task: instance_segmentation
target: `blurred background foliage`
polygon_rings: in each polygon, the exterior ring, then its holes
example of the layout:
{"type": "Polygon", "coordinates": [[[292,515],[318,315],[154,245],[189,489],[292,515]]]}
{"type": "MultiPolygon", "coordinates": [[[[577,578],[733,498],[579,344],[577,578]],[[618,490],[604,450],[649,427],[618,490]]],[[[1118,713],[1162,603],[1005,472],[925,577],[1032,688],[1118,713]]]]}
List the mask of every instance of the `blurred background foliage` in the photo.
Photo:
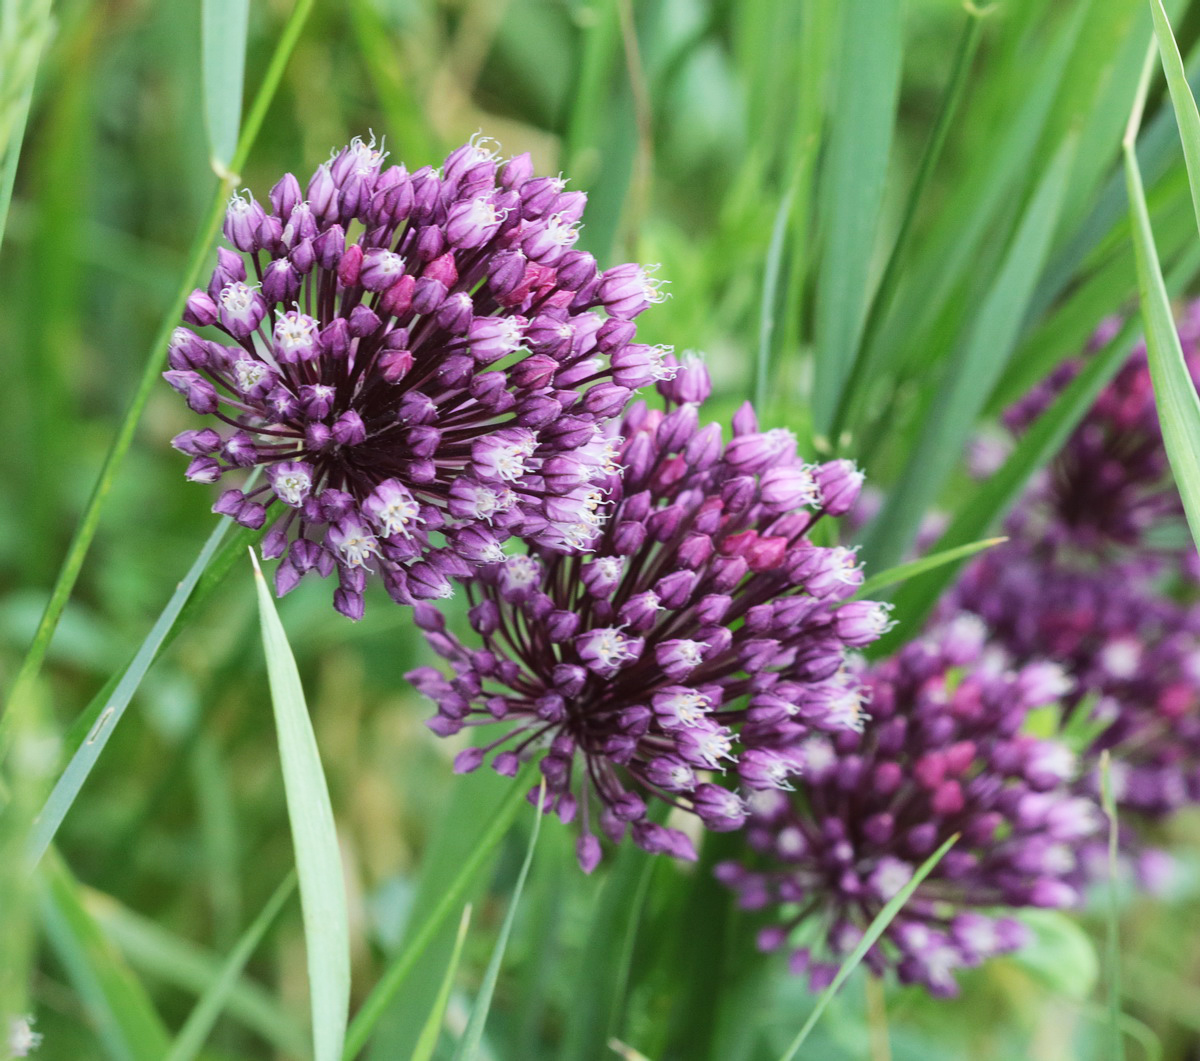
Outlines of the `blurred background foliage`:
{"type": "MultiPolygon", "coordinates": [[[[709,412],[722,419],[757,394],[763,421],[795,430],[807,452],[855,455],[890,497],[863,550],[876,571],[902,558],[929,508],[993,524],[1031,469],[1013,469],[1009,494],[985,498],[958,465],[975,428],[1083,344],[1102,316],[1130,310],[1135,280],[1117,152],[1151,26],[1142,0],[1003,0],[986,10],[938,0],[317,0],[242,177],[260,198],[285,169],[304,177],[338,145],[371,129],[409,169],[437,161],[478,129],[590,193],[582,244],[603,262],[659,262],[673,297],[638,320],[645,340],[704,350],[718,387],[709,412]],[[945,140],[917,202],[910,195],[944,111],[945,140]]],[[[10,683],[215,188],[202,119],[199,6],[136,0],[61,0],[38,77],[0,264],[5,360],[0,457],[0,670],[10,683]]],[[[89,948],[43,895],[30,998],[48,1059],[128,1057],[112,1034],[95,970],[135,977],[162,1026],[175,1030],[242,930],[288,871],[292,857],[248,565],[239,563],[148,677],[58,838],[68,895],[101,929],[89,948]]],[[[753,953],[753,927],[703,871],[736,841],[712,836],[699,870],[625,850],[590,879],[574,868],[567,831],[548,821],[506,960],[484,1047],[493,1059],[602,1058],[611,1034],[656,1060],[777,1058],[812,1005],[801,984],[753,953]]],[[[338,822],[351,898],[355,997],[360,1001],[486,824],[507,783],[484,775],[450,781],[451,746],[423,729],[428,709],[400,678],[424,653],[407,612],[376,598],[358,626],[331,612],[325,587],[307,583],[280,607],[309,696],[338,822]]],[[[1043,916],[1033,949],[969,975],[954,1002],[854,978],[804,1050],[812,1058],[1103,1057],[1099,919],[1043,916]]],[[[136,647],[212,527],[210,490],[186,484],[169,438],[192,420],[165,384],[151,397],[38,686],[49,734],[63,734],[136,647]]],[[[1176,867],[1161,895],[1123,894],[1123,985],[1132,1057],[1200,1058],[1200,822],[1175,824],[1176,867]]],[[[290,903],[202,1055],[211,1059],[302,1056],[307,1007],[298,907],[290,903]]],[[[1161,254],[1177,295],[1187,290],[1200,260],[1174,122],[1156,84],[1139,148],[1161,254]]],[[[476,884],[476,914],[447,1016],[461,1030],[522,856],[524,822],[476,884]]],[[[377,1059],[407,1058],[431,1004],[454,934],[449,928],[402,991],[367,1053],[377,1059]]],[[[256,87],[291,6],[283,0],[252,3],[246,85],[256,87]]],[[[1185,57],[1200,36],[1200,4],[1168,4],[1185,57]]],[[[900,595],[911,630],[950,570],[900,595]]]]}

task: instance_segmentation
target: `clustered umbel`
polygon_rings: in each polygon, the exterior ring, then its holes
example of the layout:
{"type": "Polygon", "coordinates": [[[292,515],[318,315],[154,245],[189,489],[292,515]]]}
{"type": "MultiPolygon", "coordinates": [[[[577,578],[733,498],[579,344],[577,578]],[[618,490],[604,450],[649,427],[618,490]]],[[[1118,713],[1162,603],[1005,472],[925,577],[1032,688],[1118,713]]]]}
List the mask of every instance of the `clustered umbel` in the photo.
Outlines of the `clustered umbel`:
{"type": "Polygon", "coordinates": [[[1064,701],[1065,716],[1079,732],[1092,731],[1083,755],[1092,768],[1080,782],[1089,792],[1098,793],[1097,763],[1103,750],[1111,751],[1113,792],[1121,809],[1156,820],[1200,799],[1200,609],[1161,594],[1146,569],[1157,566],[1154,560],[1072,569],[1059,561],[1049,565],[1026,543],[1018,538],[976,561],[966,570],[950,598],[954,606],[981,616],[993,638],[1019,659],[1051,658],[1062,662],[1076,681],[1076,691],[1064,701]]]}
{"type": "Polygon", "coordinates": [[[790,967],[816,992],[826,987],[879,911],[910,882],[919,866],[951,836],[960,837],[920,884],[864,960],[877,976],[893,968],[902,982],[920,984],[940,997],[957,993],[955,972],[1021,946],[1027,933],[1018,921],[993,915],[996,908],[1063,907],[1077,903],[1082,872],[1075,847],[1095,836],[1102,820],[1094,802],[1073,792],[1075,758],[1063,744],[1021,733],[1028,712],[1060,697],[1070,685],[1061,670],[1049,663],[1032,663],[1013,670],[995,650],[985,650],[985,631],[977,619],[964,615],[865,672],[863,679],[871,697],[872,724],[860,731],[810,737],[798,749],[804,784],[794,794],[756,794],[747,830],[750,846],[760,853],[760,864],[721,863],[717,877],[736,890],[743,906],[754,910],[783,903],[783,920],[760,932],[762,949],[790,948],[790,967]]]}
{"type": "Polygon", "coordinates": [[[172,444],[191,457],[187,478],[209,484],[262,465],[266,481],[222,493],[214,508],[252,529],[271,525],[261,545],[265,558],[281,558],[274,581],[281,596],[311,570],[339,576],[334,606],[353,619],[361,618],[367,573],[376,568],[393,599],[406,604],[450,595],[451,580],[501,558],[501,543],[515,535],[551,552],[584,549],[594,541],[609,506],[598,487],[614,470],[610,419],[621,414],[634,390],[664,376],[663,349],[634,343],[634,317],[661,297],[658,282],[640,265],[620,265],[601,272],[592,256],[574,248],[586,197],[553,177],[534,177],[528,154],[503,161],[481,141],[451,152],[440,170],[384,166],[385,152],[358,138],[315,171],[305,190],[289,173],[270,190],[270,211],[248,194],[231,199],[223,231],[234,250],[221,249],[207,291],[196,290],[187,302],[186,323],[222,333],[216,341],[181,326],[170,341],[167,380],[196,412],[216,417],[225,427],[184,431],[172,444]]]}
{"type": "MultiPolygon", "coordinates": [[[[1184,516],[1181,501],[1173,483],[1160,429],[1145,344],[1141,341],[1048,466],[1036,479],[1006,524],[1007,532],[1038,539],[1045,550],[1063,548],[1100,557],[1131,547],[1144,555],[1162,555],[1164,543],[1154,540],[1154,529],[1184,516]]],[[[1069,359],[1004,413],[1004,424],[1016,435],[1022,435],[1084,367],[1086,357],[1094,356],[1118,335],[1121,321],[1111,317],[1095,332],[1083,356],[1069,359]]],[[[1200,379],[1200,301],[1189,305],[1177,324],[1181,347],[1193,378],[1200,379]]],[[[1187,558],[1173,552],[1171,559],[1191,563],[1195,552],[1189,545],[1187,558]]]]}
{"type": "MultiPolygon", "coordinates": [[[[1086,734],[1084,789],[1096,793],[1098,756],[1110,750],[1114,793],[1122,811],[1157,820],[1200,798],[1200,610],[1194,602],[1197,560],[1167,463],[1143,344],[1139,345],[1038,480],[1034,482],[1005,526],[1011,540],[973,560],[941,607],[943,617],[962,610],[981,616],[995,641],[1020,662],[1045,656],[1063,662],[1076,685],[1064,706],[1076,732],[1086,734]]],[[[1014,432],[1026,430],[1083,365],[1074,358],[1007,413],[1005,421],[1014,432]]],[[[1200,377],[1200,305],[1188,308],[1179,324],[1181,344],[1194,376],[1200,377]]],[[[1109,320],[1097,333],[1088,348],[1094,352],[1115,336],[1118,322],[1109,320]]]]}
{"type": "Polygon", "coordinates": [[[500,774],[514,775],[523,759],[537,757],[548,793],[545,809],[582,824],[576,854],[589,873],[601,856],[597,830],[616,843],[628,832],[644,850],[694,859],[692,844],[683,832],[653,820],[653,802],[689,810],[711,830],[734,830],[745,821],[744,792],[787,789],[802,765],[797,748],[812,733],[856,731],[863,721],[863,691],[845,666],[847,651],[873,642],[890,624],[887,606],[852,599],[863,579],[853,550],[815,545],[807,537],[821,518],[845,514],[859,492],[862,476],[848,460],[809,466],[797,457],[795,440],[786,430],[761,431],[748,404],[733,417],[731,441],[723,442],[720,424],[699,425],[698,407],[711,389],[704,366],[693,360],[658,385],[666,410],[635,404],[620,424],[619,472],[602,483],[611,515],[587,554],[566,555],[540,546],[500,564],[480,566],[468,581],[469,618],[482,646],[468,649],[432,607],[416,612],[433,648],[453,664],[453,676],[425,667],[409,676],[439,707],[429,726],[443,736],[480,724],[504,729],[494,741],[461,751],[454,766],[462,773],[488,760],[500,774]]]}

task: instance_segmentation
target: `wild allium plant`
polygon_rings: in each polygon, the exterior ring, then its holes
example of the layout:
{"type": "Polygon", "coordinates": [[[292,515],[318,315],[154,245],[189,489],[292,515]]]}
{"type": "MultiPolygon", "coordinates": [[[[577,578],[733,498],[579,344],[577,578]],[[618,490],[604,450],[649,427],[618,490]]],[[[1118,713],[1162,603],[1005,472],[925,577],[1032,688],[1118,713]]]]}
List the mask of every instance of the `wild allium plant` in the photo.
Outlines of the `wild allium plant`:
{"type": "MultiPolygon", "coordinates": [[[[1160,819],[1200,800],[1200,619],[1196,595],[1197,554],[1183,527],[1183,508],[1169,475],[1144,345],[1135,350],[1007,520],[1008,542],[973,561],[942,605],[944,615],[962,609],[982,617],[993,641],[1020,661],[1047,656],[1065,665],[1076,686],[1063,705],[1085,742],[1083,752],[1089,768],[1081,784],[1098,797],[1097,764],[1102,751],[1113,753],[1113,790],[1119,806],[1141,818],[1160,819]]],[[[1025,432],[1085,363],[1078,357],[1064,362],[1049,379],[1005,413],[1005,423],[1016,434],[1025,432]]],[[[1179,316],[1178,335],[1190,372],[1200,375],[1200,307],[1193,303],[1179,316]]],[[[1085,356],[1091,356],[1119,327],[1111,320],[1094,337],[1085,356]]]]}
{"type": "Polygon", "coordinates": [[[825,989],[878,912],[913,878],[916,868],[952,835],[960,838],[911,896],[864,960],[875,976],[893,969],[902,982],[922,985],[938,997],[958,994],[955,973],[1029,943],[1029,930],[1006,914],[1027,907],[1061,908],[1079,904],[1084,873],[1076,848],[1099,834],[1101,818],[1097,804],[1072,792],[1076,758],[1064,744],[1021,733],[1028,712],[1058,700],[1072,684],[1055,664],[1036,660],[1013,670],[1002,653],[986,651],[986,628],[972,616],[962,616],[909,645],[862,676],[873,714],[869,725],[849,734],[810,737],[796,748],[803,783],[794,794],[764,793],[752,797],[747,840],[760,859],[722,862],[716,872],[750,910],[781,905],[785,920],[759,931],[759,946],[769,951],[788,945],[790,971],[805,976],[812,992],[825,989]]]}
{"type": "Polygon", "coordinates": [[[612,449],[603,427],[622,410],[633,388],[662,374],[663,349],[633,343],[633,318],[662,295],[647,270],[630,264],[600,272],[592,255],[574,248],[587,196],[554,177],[535,178],[528,154],[501,162],[495,149],[479,138],[453,151],[440,168],[388,166],[384,149],[357,137],[314,172],[305,189],[288,173],[271,189],[269,213],[247,193],[231,198],[222,231],[235,250],[222,249],[206,290],[195,290],[187,300],[186,323],[223,332],[227,346],[180,326],[170,340],[166,379],[197,413],[213,416],[228,427],[185,430],[171,444],[192,458],[186,477],[205,484],[262,464],[267,481],[249,490],[226,489],[213,508],[251,529],[271,524],[261,548],[265,558],[283,558],[274,572],[277,593],[284,596],[310,571],[339,577],[333,605],[352,619],[362,619],[367,573],[377,569],[390,596],[402,605],[451,595],[451,579],[504,556],[500,546],[511,534],[564,552],[589,546],[603,521],[604,501],[593,484],[606,475],[612,449]]]}
{"type": "Polygon", "coordinates": [[[666,409],[636,404],[620,423],[614,466],[600,488],[612,511],[596,542],[581,556],[543,549],[482,568],[467,585],[474,639],[450,634],[440,613],[427,607],[415,616],[433,648],[453,663],[453,675],[425,667],[407,676],[439,706],[429,728],[443,736],[497,723],[504,735],[457,753],[455,772],[471,772],[489,758],[496,772],[515,777],[522,761],[537,757],[551,809],[565,822],[581,819],[577,861],[590,874],[602,857],[597,831],[618,844],[627,832],[646,851],[695,860],[693,841],[683,832],[651,820],[649,802],[689,810],[713,831],[737,830],[746,817],[742,793],[789,788],[802,769],[799,743],[812,733],[857,730],[862,727],[862,690],[846,669],[846,650],[870,644],[890,627],[888,607],[875,602],[850,600],[863,580],[852,550],[814,545],[808,538],[823,519],[847,513],[861,489],[862,474],[847,460],[808,465],[797,457],[794,437],[784,429],[761,431],[749,403],[733,415],[732,438],[723,444],[721,425],[698,421],[712,387],[703,364],[693,358],[657,387],[666,409]]]}
{"type": "Polygon", "coordinates": [[[1196,64],[1196,4],[1135,0],[943,5],[897,0],[513,4],[299,0],[290,8],[202,0],[197,25],[168,5],[76,5],[14,0],[0,16],[0,278],[8,371],[1,391],[0,634],[0,1055],[151,1061],[218,1058],[774,1061],[1145,1056],[1186,1061],[1195,1049],[1196,565],[1179,516],[1200,510],[1200,405],[1190,381],[1195,321],[1171,327],[1171,300],[1195,289],[1200,247],[1184,151],[1200,174],[1200,126],[1185,75],[1196,64]],[[1176,854],[1169,891],[1109,890],[1116,834],[1131,852],[1152,845],[1176,854]],[[966,475],[968,442],[1018,403],[1032,409],[986,480],[966,475]],[[249,616],[247,545],[263,551],[282,603],[261,587],[266,676],[249,616]],[[883,504],[863,528],[840,516],[862,468],[883,504]],[[1100,751],[1119,799],[1115,822],[1098,811],[1100,751]],[[1004,525],[1011,538],[959,573],[960,558],[1004,525]],[[388,142],[353,140],[301,182],[330,145],[372,127],[388,142]],[[427,732],[428,704],[403,679],[412,671],[439,706],[427,732]],[[707,349],[707,376],[670,347],[707,349]],[[332,615],[312,571],[336,580],[332,615]],[[1168,86],[1145,60],[1154,33],[1168,86]],[[1143,327],[1147,362],[1124,367],[1143,327]]]}

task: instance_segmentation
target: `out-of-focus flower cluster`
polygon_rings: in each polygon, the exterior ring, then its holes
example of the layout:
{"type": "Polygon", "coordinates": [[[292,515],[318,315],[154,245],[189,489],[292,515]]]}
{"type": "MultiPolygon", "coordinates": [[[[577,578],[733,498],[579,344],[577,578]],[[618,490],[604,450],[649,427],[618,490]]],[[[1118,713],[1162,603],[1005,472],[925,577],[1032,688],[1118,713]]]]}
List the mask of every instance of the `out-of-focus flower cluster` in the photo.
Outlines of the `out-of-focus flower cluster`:
{"type": "Polygon", "coordinates": [[[385,166],[384,151],[357,139],[317,169],[305,188],[289,173],[270,190],[268,210],[248,194],[231,199],[223,231],[234,250],[221,249],[208,287],[188,298],[186,322],[222,333],[218,341],[181,326],[171,340],[166,378],[195,412],[212,416],[225,426],[184,431],[173,444],[192,458],[187,477],[208,484],[262,465],[266,480],[252,489],[226,489],[214,508],[250,528],[271,524],[262,546],[266,558],[281,557],[275,577],[277,591],[286,594],[310,570],[339,577],[334,606],[352,618],[361,618],[366,573],[377,568],[391,597],[405,604],[449,595],[452,579],[501,558],[500,544],[514,534],[551,551],[585,549],[594,540],[608,507],[596,485],[612,471],[613,445],[608,421],[622,412],[633,390],[664,375],[663,349],[635,344],[633,318],[660,296],[656,281],[641,267],[625,264],[600,273],[592,256],[574,248],[586,198],[554,177],[535,177],[527,154],[502,162],[483,141],[452,151],[440,170],[385,166]]]}
{"type": "Polygon", "coordinates": [[[815,733],[855,732],[862,725],[862,692],[845,667],[846,650],[873,642],[890,624],[886,606],[851,600],[863,579],[852,550],[814,545],[807,537],[820,519],[845,513],[860,490],[861,474],[846,460],[811,466],[798,459],[794,437],[782,430],[761,431],[748,404],[733,419],[733,438],[725,444],[719,424],[699,425],[699,405],[711,389],[704,367],[694,360],[659,385],[666,411],[635,405],[621,422],[616,471],[601,485],[611,514],[590,552],[570,557],[539,546],[526,556],[479,568],[469,583],[470,621],[483,647],[472,650],[446,629],[440,612],[425,607],[416,614],[434,648],[453,663],[453,677],[427,667],[409,677],[439,705],[431,728],[444,735],[477,724],[504,727],[497,740],[459,753],[456,770],[474,770],[488,757],[496,771],[513,775],[521,759],[537,755],[554,810],[565,820],[581,819],[578,860],[589,872],[601,856],[597,830],[617,843],[627,831],[646,850],[694,858],[691,842],[684,833],[653,821],[647,807],[654,801],[692,811],[712,830],[737,829],[746,817],[742,792],[786,789],[801,770],[800,743],[815,733]]]}
{"type": "Polygon", "coordinates": [[[1001,653],[985,650],[985,629],[974,617],[962,616],[864,673],[873,719],[863,730],[809,737],[799,748],[803,785],[795,794],[767,793],[754,796],[747,836],[761,856],[759,864],[722,863],[717,876],[737,891],[742,905],[754,909],[780,904],[784,920],[762,931],[759,942],[765,950],[789,946],[792,971],[807,975],[812,991],[824,989],[882,907],[910,882],[917,868],[952,835],[960,837],[917,888],[864,961],[879,976],[893,967],[903,982],[922,984],[937,996],[956,993],[955,972],[1021,946],[1027,934],[1017,921],[993,913],[1002,908],[1070,906],[1078,900],[1081,873],[1075,846],[1096,834],[1101,818],[1093,802],[1072,792],[1075,758],[1064,745],[1020,732],[1029,711],[1059,698],[1071,685],[1059,668],[1044,662],[1011,669],[1001,653]]]}
{"type": "MultiPolygon", "coordinates": [[[[1188,535],[1163,446],[1144,345],[1138,346],[1048,467],[1031,486],[1005,525],[1010,541],[983,554],[969,566],[941,609],[943,617],[964,609],[983,618],[993,639],[1020,661],[1046,657],[1064,663],[1075,682],[1075,692],[1065,705],[1069,713],[1082,711],[1093,736],[1083,754],[1090,768],[1080,783],[1087,791],[1097,791],[1096,764],[1102,750],[1112,752],[1114,792],[1122,810],[1157,819],[1200,798],[1200,609],[1193,603],[1196,551],[1188,535]]],[[[1027,429],[1084,364],[1079,358],[1068,362],[1006,414],[1005,421],[1016,433],[1027,429]]],[[[1200,305],[1187,308],[1178,325],[1182,348],[1193,375],[1200,378],[1200,305]]],[[[1109,320],[1095,335],[1088,350],[1095,352],[1116,335],[1119,322],[1109,320]]]]}

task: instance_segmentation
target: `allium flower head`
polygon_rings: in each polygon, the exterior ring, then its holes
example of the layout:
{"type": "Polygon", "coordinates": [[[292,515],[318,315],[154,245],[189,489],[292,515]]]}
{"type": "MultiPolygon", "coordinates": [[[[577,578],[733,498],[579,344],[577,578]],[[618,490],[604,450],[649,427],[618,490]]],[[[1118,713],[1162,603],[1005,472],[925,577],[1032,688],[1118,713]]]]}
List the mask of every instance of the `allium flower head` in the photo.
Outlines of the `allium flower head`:
{"type": "Polygon", "coordinates": [[[625,469],[604,482],[596,499],[610,514],[590,553],[570,557],[544,548],[478,570],[469,584],[474,648],[450,633],[433,607],[416,612],[434,649],[453,663],[453,677],[426,667],[409,676],[439,706],[430,728],[445,736],[468,726],[495,724],[503,731],[493,742],[460,753],[455,768],[472,771],[488,757],[499,772],[513,775],[522,759],[537,757],[553,806],[564,821],[580,818],[579,862],[589,872],[601,856],[597,828],[616,843],[628,830],[643,849],[692,859],[692,845],[683,833],[650,821],[646,805],[654,799],[694,812],[711,830],[737,829],[746,817],[741,791],[788,789],[800,766],[793,745],[811,733],[852,731],[862,723],[863,701],[858,682],[845,671],[846,650],[873,642],[890,624],[885,605],[850,600],[863,579],[853,551],[815,546],[805,537],[819,519],[847,511],[861,485],[861,474],[846,460],[810,467],[797,458],[794,439],[785,431],[760,431],[748,405],[734,416],[732,439],[724,445],[720,425],[699,426],[696,404],[710,389],[702,364],[691,362],[658,388],[667,400],[666,412],[636,405],[622,422],[616,463],[625,469]]]}
{"type": "MultiPolygon", "coordinates": [[[[1065,545],[1097,553],[1120,547],[1157,548],[1147,537],[1148,531],[1165,520],[1183,519],[1182,505],[1172,479],[1161,433],[1144,341],[1105,388],[1049,466],[1028,493],[1009,522],[1009,532],[1027,530],[1050,547],[1065,545]]],[[[1009,429],[1020,435],[1035,421],[1084,366],[1084,356],[1065,360],[1048,378],[1005,412],[1004,420],[1009,429]]],[[[1200,301],[1190,305],[1177,323],[1181,347],[1193,378],[1200,381],[1200,301]]],[[[1084,355],[1089,356],[1116,336],[1120,323],[1115,317],[1104,322],[1093,337],[1084,355]]]]}
{"type": "Polygon", "coordinates": [[[984,632],[978,620],[965,616],[865,673],[872,704],[872,723],[861,731],[812,736],[797,749],[804,782],[795,793],[765,792],[753,799],[747,834],[759,857],[754,869],[731,861],[718,866],[718,877],[738,891],[743,906],[756,909],[782,903],[781,921],[760,933],[760,947],[790,947],[793,972],[808,975],[811,990],[823,990],[881,908],[906,886],[925,859],[955,833],[961,837],[917,889],[865,960],[878,976],[893,967],[903,982],[922,984],[937,996],[956,993],[954,972],[1021,945],[1025,933],[1015,920],[993,916],[993,908],[1068,906],[1078,899],[1076,845],[1098,831],[1099,814],[1091,800],[1071,794],[1074,759],[1063,745],[1020,733],[1027,712],[1060,696],[1070,685],[1053,664],[1033,663],[1014,671],[984,651],[984,632]]]}
{"type": "Polygon", "coordinates": [[[1063,704],[1068,713],[1085,711],[1098,734],[1082,752],[1086,767],[1079,786],[1088,793],[1098,794],[1097,766],[1101,751],[1111,750],[1114,795],[1122,811],[1157,819],[1200,799],[1200,610],[1164,596],[1151,574],[1156,566],[1154,559],[1127,557],[1122,564],[1086,565],[1060,551],[1050,560],[1039,545],[1017,538],[984,555],[967,568],[947,600],[945,611],[962,609],[982,617],[992,638],[1018,661],[1047,656],[1064,664],[1076,687],[1063,704]]]}
{"type": "Polygon", "coordinates": [[[535,177],[527,154],[503,162],[480,141],[452,151],[440,171],[385,165],[385,152],[357,139],[318,168],[305,189],[289,173],[269,192],[269,209],[247,194],[230,200],[224,232],[235,251],[222,249],[209,286],[188,299],[186,323],[222,333],[216,341],[181,326],[171,340],[166,378],[193,410],[221,421],[214,427],[183,432],[172,444],[192,457],[188,478],[207,483],[262,465],[266,480],[252,490],[226,489],[214,508],[253,528],[271,524],[262,546],[266,557],[284,557],[276,570],[276,590],[285,594],[310,570],[340,576],[334,605],[352,618],[361,618],[366,573],[377,569],[392,597],[403,603],[446,596],[452,578],[499,558],[501,542],[515,534],[552,551],[585,548],[595,537],[606,509],[595,501],[595,483],[608,474],[607,420],[620,414],[633,390],[664,375],[663,351],[633,343],[635,316],[660,297],[658,284],[639,266],[625,265],[600,273],[591,255],[573,248],[586,197],[557,178],[535,177]]]}
{"type": "MultiPolygon", "coordinates": [[[[1194,597],[1197,556],[1183,525],[1181,502],[1170,475],[1157,415],[1144,344],[1136,349],[1038,480],[1031,485],[1005,525],[1011,540],[973,560],[941,607],[942,617],[965,611],[981,616],[995,641],[1019,662],[1045,656],[1064,664],[1076,685],[1064,707],[1073,714],[1083,711],[1096,736],[1083,751],[1085,766],[1079,788],[1095,795],[1099,753],[1112,751],[1114,791],[1123,816],[1159,818],[1200,797],[1200,612],[1178,598],[1194,597]]],[[[1007,412],[1004,420],[1014,432],[1024,431],[1082,368],[1083,357],[1070,360],[1007,412]]],[[[1182,349],[1194,376],[1200,378],[1200,303],[1192,303],[1177,324],[1182,349]]],[[[1113,338],[1120,322],[1111,318],[1098,329],[1087,351],[1093,352],[1113,338]]]]}

